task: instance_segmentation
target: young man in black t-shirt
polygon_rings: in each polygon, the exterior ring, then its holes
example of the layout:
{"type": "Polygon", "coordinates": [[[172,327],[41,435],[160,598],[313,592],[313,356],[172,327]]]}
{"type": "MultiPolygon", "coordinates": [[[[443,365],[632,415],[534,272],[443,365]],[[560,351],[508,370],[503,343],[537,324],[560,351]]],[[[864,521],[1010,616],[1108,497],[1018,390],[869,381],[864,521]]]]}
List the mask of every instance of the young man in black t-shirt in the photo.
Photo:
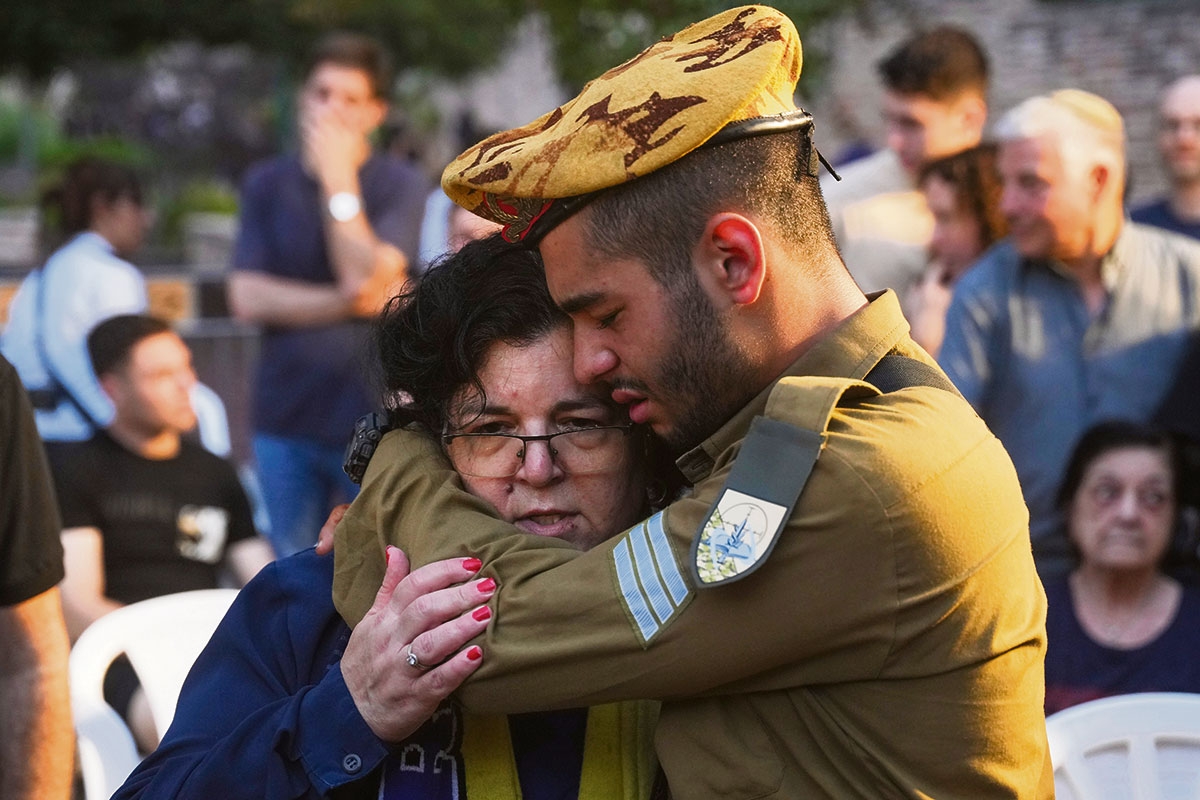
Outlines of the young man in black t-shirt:
{"type": "MultiPolygon", "coordinates": [[[[113,423],[88,441],[56,449],[51,458],[63,522],[62,538],[66,570],[62,588],[65,615],[72,642],[95,619],[122,605],[173,592],[217,587],[221,566],[227,566],[240,586],[273,558],[268,542],[256,535],[249,503],[231,464],[182,436],[196,424],[188,391],[195,381],[190,352],[182,340],[162,321],[146,316],[122,315],[103,322],[89,335],[88,344],[96,375],[116,408],[113,423]]],[[[154,745],[154,739],[137,730],[139,715],[130,707],[131,724],[143,747],[154,745]]],[[[120,706],[132,699],[111,694],[120,706]]]]}

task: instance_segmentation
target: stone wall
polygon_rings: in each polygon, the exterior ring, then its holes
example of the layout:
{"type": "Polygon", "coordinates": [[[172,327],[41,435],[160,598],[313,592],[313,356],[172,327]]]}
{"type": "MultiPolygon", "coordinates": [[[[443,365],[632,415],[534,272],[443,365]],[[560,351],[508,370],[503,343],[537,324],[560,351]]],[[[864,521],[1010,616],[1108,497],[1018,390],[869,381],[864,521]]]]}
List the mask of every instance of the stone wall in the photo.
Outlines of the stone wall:
{"type": "MultiPolygon", "coordinates": [[[[880,92],[874,64],[913,30],[946,22],[963,25],[977,34],[989,52],[993,67],[991,106],[993,119],[1027,96],[1069,86],[1106,96],[1126,117],[1134,199],[1160,193],[1163,183],[1155,144],[1157,96],[1164,85],[1181,74],[1200,73],[1200,3],[1195,0],[1076,0],[1072,2],[1037,0],[868,0],[863,9],[808,35],[820,38],[830,56],[825,71],[807,101],[817,118],[819,139],[830,153],[857,135],[881,143],[882,126],[878,113],[880,92]]],[[[807,90],[802,76],[800,90],[807,90]]]]}

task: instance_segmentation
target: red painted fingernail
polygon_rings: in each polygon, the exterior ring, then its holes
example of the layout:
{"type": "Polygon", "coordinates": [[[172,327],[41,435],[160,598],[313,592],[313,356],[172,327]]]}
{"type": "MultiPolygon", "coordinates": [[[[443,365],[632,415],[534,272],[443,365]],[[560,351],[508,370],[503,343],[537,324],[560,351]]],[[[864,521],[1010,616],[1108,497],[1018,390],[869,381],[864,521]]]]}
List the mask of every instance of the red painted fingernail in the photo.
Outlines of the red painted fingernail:
{"type": "Polygon", "coordinates": [[[472,617],[477,621],[483,621],[488,619],[492,616],[492,612],[488,606],[481,606],[472,613],[472,617]]]}
{"type": "Polygon", "coordinates": [[[489,576],[477,584],[477,590],[482,593],[488,593],[494,591],[496,584],[495,580],[489,576]]]}
{"type": "Polygon", "coordinates": [[[479,660],[482,656],[482,650],[477,646],[472,646],[467,652],[467,658],[470,660],[475,661],[479,660]]]}
{"type": "Polygon", "coordinates": [[[479,558],[465,558],[462,563],[463,568],[468,571],[475,572],[479,570],[482,566],[482,562],[479,558]]]}

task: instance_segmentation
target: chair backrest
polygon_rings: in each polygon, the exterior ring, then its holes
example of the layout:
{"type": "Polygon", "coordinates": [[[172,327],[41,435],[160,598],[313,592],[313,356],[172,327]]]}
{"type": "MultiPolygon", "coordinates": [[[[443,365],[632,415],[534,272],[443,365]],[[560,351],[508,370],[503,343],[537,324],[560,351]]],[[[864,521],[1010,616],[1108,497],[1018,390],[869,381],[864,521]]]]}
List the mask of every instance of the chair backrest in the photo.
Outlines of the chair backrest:
{"type": "Polygon", "coordinates": [[[1048,717],[1046,723],[1058,800],[1200,800],[1200,694],[1178,693],[1140,693],[1105,698],[1070,707],[1048,717]]]}
{"type": "Polygon", "coordinates": [[[140,760],[132,735],[118,714],[103,699],[104,677],[113,660],[123,653],[127,656],[146,694],[157,730],[163,734],[170,725],[181,686],[190,668],[236,596],[235,588],[183,592],[150,599],[116,609],[92,623],[80,636],[71,651],[69,664],[72,705],[86,798],[109,798],[140,760]]]}

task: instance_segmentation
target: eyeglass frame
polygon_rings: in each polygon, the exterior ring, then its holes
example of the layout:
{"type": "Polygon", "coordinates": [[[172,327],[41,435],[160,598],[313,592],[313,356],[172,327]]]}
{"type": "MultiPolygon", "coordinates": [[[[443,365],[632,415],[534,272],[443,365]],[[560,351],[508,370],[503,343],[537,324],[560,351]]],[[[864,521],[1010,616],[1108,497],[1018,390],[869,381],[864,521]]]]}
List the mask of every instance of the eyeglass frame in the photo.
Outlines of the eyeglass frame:
{"type": "Polygon", "coordinates": [[[527,435],[501,432],[483,433],[464,432],[460,433],[441,433],[441,441],[448,451],[450,441],[460,438],[469,438],[500,437],[519,440],[522,442],[515,468],[507,475],[486,476],[482,475],[471,475],[471,477],[490,478],[509,478],[515,475],[525,463],[528,442],[546,441],[552,461],[571,474],[601,474],[599,473],[575,473],[568,470],[556,459],[558,452],[550,442],[556,437],[576,433],[609,430],[621,430],[626,437],[635,429],[633,423],[625,423],[572,429],[548,434],[527,435]]]}

